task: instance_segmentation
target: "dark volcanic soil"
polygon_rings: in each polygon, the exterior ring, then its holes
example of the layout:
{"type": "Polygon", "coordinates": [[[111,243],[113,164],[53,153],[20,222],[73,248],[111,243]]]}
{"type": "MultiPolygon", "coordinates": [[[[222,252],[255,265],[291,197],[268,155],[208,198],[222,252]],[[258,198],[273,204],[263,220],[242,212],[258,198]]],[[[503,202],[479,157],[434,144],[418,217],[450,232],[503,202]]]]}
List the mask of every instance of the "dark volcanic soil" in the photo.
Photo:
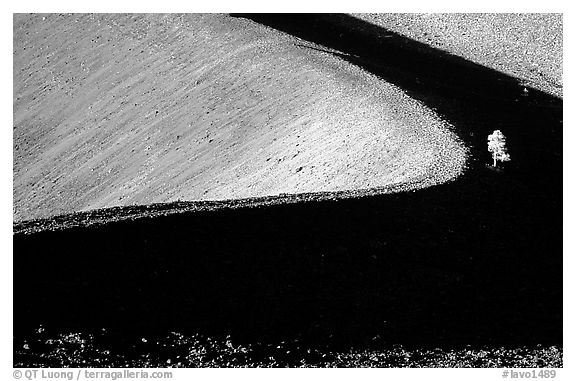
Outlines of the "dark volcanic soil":
{"type": "Polygon", "coordinates": [[[101,211],[15,225],[14,245],[15,335],[19,345],[41,324],[56,332],[98,332],[104,326],[119,343],[129,337],[176,332],[214,336],[231,335],[236,343],[303,342],[305,347],[322,346],[332,350],[354,348],[384,348],[399,343],[411,348],[450,348],[499,346],[536,348],[538,344],[562,347],[562,100],[532,88],[526,97],[518,80],[441,52],[378,27],[341,15],[254,15],[253,20],[346,54],[350,61],[399,86],[446,118],[471,148],[473,156],[466,174],[453,182],[413,192],[348,198],[318,197],[318,201],[289,203],[300,196],[229,202],[226,208],[219,204],[179,204],[122,210],[127,219],[116,221],[101,211]],[[499,128],[507,135],[512,161],[498,171],[487,166],[486,135],[499,128]]]}
{"type": "Polygon", "coordinates": [[[399,34],[498,71],[517,78],[526,85],[562,98],[563,86],[562,82],[563,24],[563,15],[551,13],[524,13],[520,14],[500,13],[482,14],[476,13],[454,14],[357,14],[353,16],[399,34]]]}

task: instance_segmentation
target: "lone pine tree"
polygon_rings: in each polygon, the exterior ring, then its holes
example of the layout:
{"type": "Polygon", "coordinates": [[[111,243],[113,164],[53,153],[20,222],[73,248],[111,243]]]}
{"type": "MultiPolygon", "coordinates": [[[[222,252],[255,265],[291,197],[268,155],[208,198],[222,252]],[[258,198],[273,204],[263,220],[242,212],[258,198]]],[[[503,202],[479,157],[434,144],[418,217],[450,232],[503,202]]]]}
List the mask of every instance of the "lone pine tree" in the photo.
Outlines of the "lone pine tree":
{"type": "Polygon", "coordinates": [[[506,138],[500,130],[496,130],[488,136],[488,151],[492,153],[493,162],[493,166],[496,167],[497,161],[510,161],[510,156],[507,152],[506,143],[506,138]]]}

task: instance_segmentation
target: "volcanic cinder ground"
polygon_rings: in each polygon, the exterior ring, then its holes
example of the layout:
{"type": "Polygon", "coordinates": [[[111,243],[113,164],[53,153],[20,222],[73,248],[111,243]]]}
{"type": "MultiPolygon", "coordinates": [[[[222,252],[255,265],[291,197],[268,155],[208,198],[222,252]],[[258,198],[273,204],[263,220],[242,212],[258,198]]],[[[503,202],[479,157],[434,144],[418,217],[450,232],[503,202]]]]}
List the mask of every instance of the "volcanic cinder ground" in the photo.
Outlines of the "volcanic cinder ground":
{"type": "Polygon", "coordinates": [[[525,13],[519,14],[501,13],[481,14],[477,13],[453,14],[401,14],[388,13],[384,14],[357,14],[353,16],[407,37],[517,78],[526,85],[562,98],[563,93],[562,74],[563,25],[562,14],[544,13],[525,13]]]}
{"type": "Polygon", "coordinates": [[[393,86],[338,58],[338,54],[244,19],[221,15],[19,15],[14,15],[13,89],[14,221],[19,221],[102,207],[187,200],[217,200],[294,193],[379,188],[385,193],[393,185],[404,184],[401,189],[417,189],[452,180],[464,170],[467,150],[444,121],[433,112],[393,86]]]}

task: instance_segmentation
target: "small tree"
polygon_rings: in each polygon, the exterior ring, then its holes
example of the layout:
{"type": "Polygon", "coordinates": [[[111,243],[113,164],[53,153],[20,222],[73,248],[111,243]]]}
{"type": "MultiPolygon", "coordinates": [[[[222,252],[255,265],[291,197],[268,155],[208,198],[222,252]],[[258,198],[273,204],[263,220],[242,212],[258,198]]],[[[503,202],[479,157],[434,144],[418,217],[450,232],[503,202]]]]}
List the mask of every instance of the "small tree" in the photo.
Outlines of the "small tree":
{"type": "Polygon", "coordinates": [[[510,161],[510,156],[507,152],[506,143],[506,138],[500,130],[496,130],[488,136],[488,151],[492,153],[493,162],[493,166],[496,167],[497,160],[502,162],[506,161],[510,161]]]}

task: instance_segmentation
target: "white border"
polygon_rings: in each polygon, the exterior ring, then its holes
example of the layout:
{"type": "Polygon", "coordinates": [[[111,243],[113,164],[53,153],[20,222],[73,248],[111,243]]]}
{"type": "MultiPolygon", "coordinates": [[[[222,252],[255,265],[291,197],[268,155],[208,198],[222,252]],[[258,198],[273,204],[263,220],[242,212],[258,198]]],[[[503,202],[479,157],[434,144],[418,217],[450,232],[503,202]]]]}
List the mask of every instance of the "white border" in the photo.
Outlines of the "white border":
{"type": "MultiPolygon", "coordinates": [[[[370,12],[547,12],[564,13],[564,68],[572,68],[572,51],[567,48],[572,40],[574,20],[565,1],[548,0],[544,1],[504,1],[492,0],[473,3],[441,0],[433,1],[349,1],[313,2],[309,0],[294,0],[280,3],[269,1],[208,1],[200,3],[193,1],[136,1],[124,2],[108,0],[95,2],[63,1],[59,0],[45,1],[16,1],[6,6],[6,11],[1,14],[4,31],[2,35],[3,73],[8,83],[12,84],[12,63],[8,61],[12,54],[12,13],[31,12],[160,12],[353,12],[357,13],[370,12]]],[[[439,369],[435,370],[421,369],[356,369],[338,370],[300,369],[280,370],[252,369],[207,369],[189,370],[175,369],[173,379],[213,379],[218,376],[233,379],[292,380],[296,377],[315,379],[326,377],[348,379],[355,377],[368,380],[408,379],[475,380],[502,380],[500,369],[439,369]]],[[[12,124],[12,86],[5,86],[3,93],[2,114],[6,122],[0,132],[2,145],[1,172],[5,180],[2,184],[2,216],[1,220],[2,246],[1,272],[3,312],[0,356],[5,379],[12,379],[12,209],[12,130],[7,127],[12,124]]],[[[565,339],[564,346],[564,369],[560,370],[557,380],[575,380],[574,361],[574,330],[571,323],[576,321],[574,310],[574,256],[576,252],[574,245],[572,220],[574,209],[573,195],[575,191],[571,174],[574,167],[574,151],[571,144],[574,140],[574,119],[570,103],[566,108],[564,125],[568,127],[564,135],[564,326],[565,339]]],[[[572,101],[571,80],[571,71],[564,71],[564,98],[572,101]]]]}

